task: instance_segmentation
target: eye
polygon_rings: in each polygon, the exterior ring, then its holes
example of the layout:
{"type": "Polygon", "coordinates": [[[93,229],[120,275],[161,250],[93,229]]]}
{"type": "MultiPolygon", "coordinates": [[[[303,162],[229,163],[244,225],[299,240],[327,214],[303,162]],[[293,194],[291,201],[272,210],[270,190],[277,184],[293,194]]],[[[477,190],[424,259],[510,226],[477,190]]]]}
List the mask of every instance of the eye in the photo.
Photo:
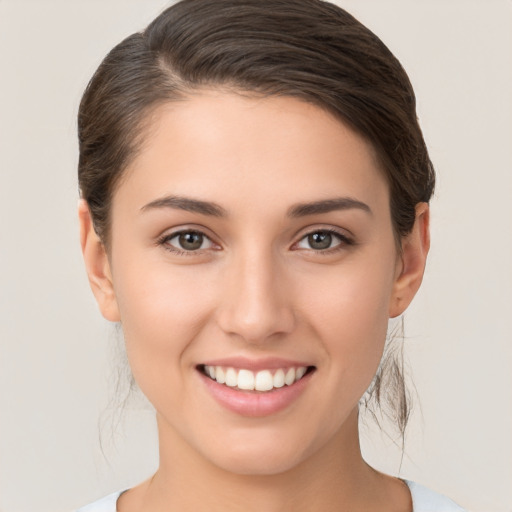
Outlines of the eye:
{"type": "Polygon", "coordinates": [[[169,249],[179,252],[191,252],[213,248],[213,242],[204,234],[198,231],[188,230],[190,231],[183,231],[164,236],[160,241],[160,244],[170,246],[169,249]]]}
{"type": "Polygon", "coordinates": [[[335,248],[343,244],[349,244],[351,243],[349,239],[342,235],[333,231],[327,230],[319,230],[310,233],[303,237],[297,244],[297,248],[318,251],[324,251],[335,248]]]}

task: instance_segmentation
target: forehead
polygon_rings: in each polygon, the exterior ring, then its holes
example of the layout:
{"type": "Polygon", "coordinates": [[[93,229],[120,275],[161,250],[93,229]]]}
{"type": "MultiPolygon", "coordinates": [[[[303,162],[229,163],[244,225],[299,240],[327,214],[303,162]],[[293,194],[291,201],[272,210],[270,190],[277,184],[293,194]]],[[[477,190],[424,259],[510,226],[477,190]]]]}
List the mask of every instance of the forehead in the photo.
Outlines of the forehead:
{"type": "Polygon", "coordinates": [[[192,195],[229,203],[236,204],[249,199],[254,203],[263,198],[267,202],[271,198],[286,205],[288,200],[307,201],[331,197],[335,194],[364,196],[365,201],[388,203],[388,192],[385,179],[378,166],[374,151],[370,144],[332,115],[319,107],[298,99],[289,97],[258,97],[214,90],[208,90],[187,97],[180,101],[167,103],[158,107],[147,120],[143,135],[144,142],[139,152],[129,166],[118,193],[125,196],[130,192],[131,198],[142,205],[164,194],[192,195]]]}

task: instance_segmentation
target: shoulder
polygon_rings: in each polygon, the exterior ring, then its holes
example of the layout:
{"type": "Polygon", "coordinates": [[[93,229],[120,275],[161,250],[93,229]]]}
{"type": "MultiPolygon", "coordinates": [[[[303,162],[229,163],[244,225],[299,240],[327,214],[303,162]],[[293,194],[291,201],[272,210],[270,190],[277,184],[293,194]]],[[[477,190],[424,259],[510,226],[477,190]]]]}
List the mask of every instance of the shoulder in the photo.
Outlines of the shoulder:
{"type": "Polygon", "coordinates": [[[122,490],[111,494],[95,502],[85,506],[75,511],[76,512],[116,512],[116,507],[117,501],[119,497],[122,493],[122,490]]]}
{"type": "MultiPolygon", "coordinates": [[[[409,481],[405,481],[409,488],[411,493],[413,504],[413,512],[465,512],[465,510],[446,497],[435,492],[417,483],[409,481]]],[[[118,499],[122,492],[121,491],[111,494],[97,501],[79,509],[75,512],[116,512],[116,504],[118,499]]]]}
{"type": "Polygon", "coordinates": [[[414,482],[409,481],[405,481],[409,488],[411,493],[413,505],[413,512],[465,512],[465,510],[448,498],[414,482]]]}

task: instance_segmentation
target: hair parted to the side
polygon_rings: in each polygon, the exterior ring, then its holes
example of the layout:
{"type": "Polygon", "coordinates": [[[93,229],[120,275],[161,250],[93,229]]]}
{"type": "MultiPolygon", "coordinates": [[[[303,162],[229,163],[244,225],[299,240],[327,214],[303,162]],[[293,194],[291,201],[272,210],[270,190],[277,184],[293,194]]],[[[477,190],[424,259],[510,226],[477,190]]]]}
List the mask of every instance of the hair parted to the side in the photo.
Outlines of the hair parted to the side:
{"type": "MultiPolygon", "coordinates": [[[[404,69],[380,39],[343,9],[321,0],[182,0],[164,11],[143,31],[129,36],[108,54],[92,78],[81,101],[78,118],[79,149],[80,153],[78,171],[81,196],[87,201],[96,231],[108,250],[111,200],[124,171],[144,141],[145,125],[154,109],[165,102],[178,101],[204,88],[220,88],[247,94],[292,96],[314,104],[330,112],[371,144],[389,185],[391,217],[397,242],[411,231],[415,220],[415,207],[420,202],[428,202],[434,189],[434,172],[417,119],[415,95],[404,69]]],[[[407,401],[400,400],[399,427],[403,435],[408,415],[407,401]]],[[[386,365],[382,365],[371,389],[380,398],[386,365]]],[[[406,397],[403,378],[399,377],[396,396],[406,397]]]]}

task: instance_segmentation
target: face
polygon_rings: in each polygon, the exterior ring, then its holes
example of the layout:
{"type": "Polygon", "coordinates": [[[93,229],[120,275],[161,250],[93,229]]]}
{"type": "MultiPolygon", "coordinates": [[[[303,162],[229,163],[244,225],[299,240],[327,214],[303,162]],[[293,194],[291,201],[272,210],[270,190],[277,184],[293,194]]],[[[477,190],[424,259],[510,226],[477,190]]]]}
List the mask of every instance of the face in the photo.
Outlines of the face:
{"type": "Polygon", "coordinates": [[[357,403],[375,374],[383,349],[389,316],[395,316],[406,265],[397,254],[390,215],[388,187],[370,146],[337,120],[319,108],[292,98],[254,98],[207,90],[182,102],[161,106],[153,116],[144,146],[131,164],[113,198],[110,253],[104,267],[103,289],[111,286],[111,293],[95,291],[105,316],[122,323],[129,360],[136,380],[157,411],[161,445],[173,444],[221,468],[244,474],[268,474],[288,470],[327,448],[353,442],[357,431],[357,403]]]}

